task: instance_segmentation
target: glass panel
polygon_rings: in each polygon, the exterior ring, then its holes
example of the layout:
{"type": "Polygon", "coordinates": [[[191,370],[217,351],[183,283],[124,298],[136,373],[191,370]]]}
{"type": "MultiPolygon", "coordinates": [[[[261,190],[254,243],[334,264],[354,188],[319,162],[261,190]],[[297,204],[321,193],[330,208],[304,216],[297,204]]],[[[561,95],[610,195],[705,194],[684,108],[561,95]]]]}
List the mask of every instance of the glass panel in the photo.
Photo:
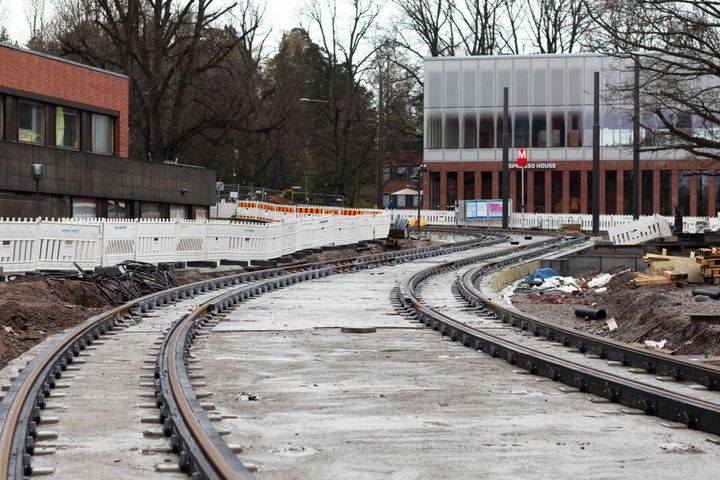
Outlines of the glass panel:
{"type": "Polygon", "coordinates": [[[195,216],[194,214],[195,219],[208,219],[209,215],[209,212],[207,207],[194,207],[195,211],[194,210],[195,216]]]}
{"type": "Polygon", "coordinates": [[[79,145],[79,137],[78,133],[79,129],[79,118],[77,110],[64,107],[56,106],[56,146],[77,149],[79,145]]]}
{"type": "Polygon", "coordinates": [[[563,195],[563,171],[551,171],[551,185],[552,207],[552,213],[563,213],[563,207],[562,203],[563,195]]]}
{"type": "Polygon", "coordinates": [[[445,107],[455,107],[459,106],[459,73],[456,69],[460,66],[457,62],[446,62],[445,65],[446,70],[445,73],[445,107]],[[453,70],[448,70],[452,68],[453,70]]]}
{"type": "Polygon", "coordinates": [[[554,147],[565,147],[565,115],[563,109],[559,109],[556,107],[551,112],[551,135],[549,141],[549,146],[554,147]]]}
{"type": "Polygon", "coordinates": [[[107,200],[107,218],[128,218],[128,213],[127,202],[120,200],[107,200]]]}
{"type": "Polygon", "coordinates": [[[580,213],[581,209],[581,171],[571,171],[569,174],[569,188],[570,202],[569,209],[570,213],[580,213]]]}
{"type": "Polygon", "coordinates": [[[437,109],[433,110],[425,110],[425,148],[430,149],[442,149],[442,111],[437,109]]]}
{"type": "Polygon", "coordinates": [[[525,106],[529,105],[529,78],[528,61],[523,59],[524,60],[516,60],[515,65],[516,66],[515,73],[515,105],[520,105],[525,106]]]}
{"type": "MultiPolygon", "coordinates": [[[[503,95],[504,87],[511,87],[511,76],[512,60],[498,60],[497,63],[498,67],[497,74],[497,89],[496,87],[497,99],[495,105],[501,107],[503,104],[503,95]]],[[[512,90],[509,90],[509,96],[512,96],[512,90]]]]}
{"type": "Polygon", "coordinates": [[[428,70],[426,73],[425,95],[427,99],[427,106],[431,108],[434,107],[442,107],[442,71],[434,71],[428,70]]]}
{"type": "Polygon", "coordinates": [[[605,171],[605,214],[617,214],[617,176],[616,171],[605,171]]]}
{"type": "Polygon", "coordinates": [[[532,89],[533,95],[532,104],[538,106],[543,106],[548,104],[547,99],[547,59],[532,59],[532,74],[533,78],[532,89]]]}
{"type": "Polygon", "coordinates": [[[480,105],[483,106],[494,107],[495,105],[494,98],[495,100],[494,91],[494,62],[490,61],[480,61],[480,67],[486,69],[480,71],[479,93],[480,105]]]}
{"type": "Polygon", "coordinates": [[[463,148],[477,148],[477,119],[475,110],[467,110],[463,112],[463,148]]]}
{"type": "Polygon", "coordinates": [[[669,170],[660,170],[660,214],[667,216],[673,215],[672,208],[672,172],[669,170]]]}
{"type": "Polygon", "coordinates": [[[18,140],[23,142],[40,143],[44,143],[44,105],[20,100],[18,103],[18,140]]]}
{"type": "Polygon", "coordinates": [[[583,58],[567,58],[567,80],[568,100],[567,98],[568,105],[583,105],[583,76],[582,78],[583,70],[583,58]]]}
{"type": "Polygon", "coordinates": [[[93,198],[74,197],[72,200],[73,218],[97,218],[97,200],[93,198]]]}
{"type": "Polygon", "coordinates": [[[550,71],[550,105],[562,106],[566,104],[565,99],[565,72],[564,68],[556,68],[552,67],[550,71]]]}
{"type": "Polygon", "coordinates": [[[594,107],[591,106],[584,109],[585,115],[585,119],[583,123],[585,126],[583,134],[582,146],[587,147],[591,147],[593,144],[593,123],[594,115],[593,111],[594,107]]]}
{"type": "Polygon", "coordinates": [[[708,212],[708,170],[703,170],[698,172],[697,179],[697,202],[696,200],[697,209],[696,216],[707,216],[708,212]]]}
{"type": "Polygon", "coordinates": [[[476,62],[464,62],[463,65],[464,68],[463,73],[463,106],[470,107],[475,107],[477,104],[477,81],[476,62]]]}
{"type": "MultiPolygon", "coordinates": [[[[496,123],[496,144],[497,148],[502,148],[503,123],[503,111],[500,107],[498,110],[497,108],[496,123]]],[[[509,127],[508,138],[508,146],[511,147],[513,139],[512,138],[513,127],[512,114],[512,110],[510,110],[509,113],[508,123],[509,127]]]]}
{"type": "Polygon", "coordinates": [[[583,122],[582,109],[568,112],[567,115],[567,124],[568,128],[567,135],[567,147],[579,147],[583,146],[583,139],[584,135],[583,122]]]}
{"type": "Polygon", "coordinates": [[[480,110],[479,129],[479,148],[492,148],[495,146],[494,137],[494,110],[485,108],[480,110]]]}
{"type": "Polygon", "coordinates": [[[446,111],[445,118],[444,148],[449,149],[454,149],[459,148],[459,116],[456,110],[446,111]]]}
{"type": "Polygon", "coordinates": [[[160,219],[161,217],[161,207],[159,203],[151,202],[141,202],[141,218],[160,219]]]}
{"type": "Polygon", "coordinates": [[[536,213],[545,213],[545,171],[533,171],[533,207],[532,211],[536,213]]]}
{"type": "Polygon", "coordinates": [[[654,175],[652,170],[643,170],[641,174],[641,200],[642,198],[641,211],[642,215],[653,215],[654,185],[654,175]]]}
{"type": "Polygon", "coordinates": [[[633,170],[625,170],[623,173],[623,214],[629,215],[633,213],[632,209],[633,191],[633,170]]]}
{"type": "Polygon", "coordinates": [[[533,111],[532,126],[532,147],[547,147],[548,136],[547,127],[547,113],[544,109],[537,111],[533,111]]]}
{"type": "Polygon", "coordinates": [[[92,114],[92,151],[96,153],[112,154],[113,148],[113,122],[111,117],[104,115],[96,114],[92,114]]]}
{"type": "Polygon", "coordinates": [[[683,215],[690,215],[690,178],[687,174],[690,172],[683,170],[678,172],[678,205],[683,211],[683,215]]]}
{"type": "Polygon", "coordinates": [[[516,147],[528,147],[530,144],[530,128],[529,113],[526,108],[516,108],[514,114],[514,141],[513,145],[516,147]]]}

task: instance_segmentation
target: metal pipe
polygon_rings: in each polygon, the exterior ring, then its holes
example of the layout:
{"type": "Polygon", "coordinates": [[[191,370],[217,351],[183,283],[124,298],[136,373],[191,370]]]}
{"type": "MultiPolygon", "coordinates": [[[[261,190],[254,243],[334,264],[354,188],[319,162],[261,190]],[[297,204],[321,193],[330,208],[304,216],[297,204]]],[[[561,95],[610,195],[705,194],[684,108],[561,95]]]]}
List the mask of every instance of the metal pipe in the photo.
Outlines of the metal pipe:
{"type": "Polygon", "coordinates": [[[716,300],[720,298],[720,288],[716,287],[696,287],[698,288],[693,288],[692,293],[693,296],[704,295],[716,300]]]}
{"type": "Polygon", "coordinates": [[[504,87],[503,92],[503,123],[502,146],[503,177],[502,178],[502,206],[503,210],[502,227],[503,229],[507,229],[509,225],[509,210],[508,206],[509,186],[509,136],[508,105],[509,91],[508,87],[504,87]]]}
{"type": "Polygon", "coordinates": [[[577,307],[575,310],[575,314],[577,317],[601,320],[606,318],[606,311],[602,309],[597,309],[590,307],[577,307]]]}
{"type": "Polygon", "coordinates": [[[633,163],[632,196],[632,213],[635,220],[639,219],[641,207],[640,206],[641,183],[640,172],[640,63],[639,56],[635,54],[634,61],[634,84],[633,95],[634,99],[633,144],[633,163]]]}

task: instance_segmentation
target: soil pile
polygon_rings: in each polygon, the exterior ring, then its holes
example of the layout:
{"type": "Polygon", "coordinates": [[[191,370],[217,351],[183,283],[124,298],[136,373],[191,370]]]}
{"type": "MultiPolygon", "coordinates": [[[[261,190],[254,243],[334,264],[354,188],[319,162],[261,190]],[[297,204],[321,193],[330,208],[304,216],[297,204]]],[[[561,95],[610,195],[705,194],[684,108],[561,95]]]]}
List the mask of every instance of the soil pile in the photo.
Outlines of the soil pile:
{"type": "Polygon", "coordinates": [[[691,294],[694,285],[679,286],[667,285],[636,287],[629,281],[635,276],[630,272],[616,273],[607,286],[607,291],[601,293],[589,292],[582,295],[557,292],[540,294],[534,293],[516,293],[511,297],[514,307],[534,315],[566,326],[628,343],[642,343],[646,340],[668,340],[664,348],[678,354],[689,355],[703,354],[711,356],[720,356],[720,326],[690,321],[689,315],[699,313],[720,313],[720,301],[697,302],[691,294]],[[610,332],[605,320],[583,320],[574,315],[575,307],[584,305],[596,306],[605,310],[608,318],[615,318],[618,328],[610,332]]]}

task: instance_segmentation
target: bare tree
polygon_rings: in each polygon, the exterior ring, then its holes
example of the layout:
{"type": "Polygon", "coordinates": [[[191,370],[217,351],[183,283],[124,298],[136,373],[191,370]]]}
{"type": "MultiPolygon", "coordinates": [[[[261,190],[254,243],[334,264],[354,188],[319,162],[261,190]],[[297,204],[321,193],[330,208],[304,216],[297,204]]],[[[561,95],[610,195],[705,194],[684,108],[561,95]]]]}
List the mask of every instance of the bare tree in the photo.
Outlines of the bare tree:
{"type": "Polygon", "coordinates": [[[521,40],[520,42],[521,29],[525,21],[525,4],[520,0],[506,0],[503,2],[504,12],[504,25],[498,32],[501,44],[501,49],[504,53],[513,54],[521,54],[521,40]]]}
{"type": "Polygon", "coordinates": [[[0,42],[8,42],[10,39],[5,25],[7,18],[7,5],[5,0],[0,0],[0,42]]]}
{"type": "Polygon", "coordinates": [[[345,23],[341,23],[336,0],[311,0],[304,12],[311,25],[319,34],[321,51],[324,58],[323,66],[325,70],[327,90],[327,106],[324,110],[329,127],[325,140],[326,146],[325,155],[318,168],[327,180],[330,193],[343,193],[352,203],[356,200],[360,186],[370,177],[368,159],[373,147],[373,129],[369,124],[368,108],[370,99],[368,93],[361,85],[364,76],[370,68],[375,51],[365,44],[372,32],[380,10],[374,0],[348,0],[350,13],[345,23]]]}
{"type": "Polygon", "coordinates": [[[528,17],[533,47],[537,48],[540,53],[571,53],[579,47],[581,38],[587,30],[589,23],[583,0],[528,0],[528,17]]]}
{"type": "Polygon", "coordinates": [[[502,13],[506,0],[464,0],[464,9],[458,9],[453,18],[461,42],[467,55],[493,55],[499,52],[500,28],[499,17],[502,13]]]}
{"type": "Polygon", "coordinates": [[[433,57],[444,56],[454,56],[456,50],[454,15],[456,10],[454,1],[450,0],[392,0],[399,11],[400,15],[395,23],[398,44],[421,59],[428,55],[433,57]]]}
{"type": "MultiPolygon", "coordinates": [[[[720,56],[720,5],[716,2],[649,0],[600,0],[586,3],[595,28],[596,49],[615,56],[637,58],[641,76],[641,97],[643,109],[652,113],[641,121],[644,127],[655,133],[645,143],[655,144],[655,149],[682,149],[696,156],[720,161],[720,66],[717,61],[720,56]]],[[[625,84],[618,87],[630,91],[632,86],[625,84]]]]}
{"type": "Polygon", "coordinates": [[[46,37],[48,24],[48,17],[50,5],[47,0],[26,0],[24,7],[24,11],[28,29],[30,34],[27,44],[28,48],[35,50],[45,50],[46,37]]]}

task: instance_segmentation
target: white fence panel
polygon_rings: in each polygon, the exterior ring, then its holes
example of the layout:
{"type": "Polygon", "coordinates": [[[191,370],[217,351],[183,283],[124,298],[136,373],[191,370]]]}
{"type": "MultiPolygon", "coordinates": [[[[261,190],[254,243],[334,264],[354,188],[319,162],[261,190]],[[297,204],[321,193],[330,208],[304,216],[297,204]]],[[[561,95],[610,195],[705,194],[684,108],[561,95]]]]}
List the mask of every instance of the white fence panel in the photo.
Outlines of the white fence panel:
{"type": "Polygon", "coordinates": [[[175,224],[175,257],[176,261],[200,261],[204,259],[207,225],[204,221],[200,222],[189,220],[181,220],[175,224]]]}
{"type": "Polygon", "coordinates": [[[116,265],[127,260],[135,260],[137,241],[137,220],[121,220],[107,219],[102,224],[102,257],[101,261],[103,266],[109,266],[116,265]]]}
{"type": "Polygon", "coordinates": [[[36,250],[38,241],[38,221],[31,219],[8,219],[7,221],[0,223],[0,265],[6,271],[20,271],[33,270],[36,256],[36,250]]]}
{"type": "Polygon", "coordinates": [[[100,263],[100,223],[82,223],[70,220],[61,220],[59,221],[43,221],[38,224],[37,233],[38,242],[34,268],[41,270],[49,269],[56,270],[75,270],[74,262],[86,269],[91,269],[100,263]]]}
{"type": "Polygon", "coordinates": [[[137,223],[137,236],[135,260],[152,263],[165,262],[175,262],[176,246],[175,240],[176,230],[176,222],[169,220],[142,220],[137,223]]]}

